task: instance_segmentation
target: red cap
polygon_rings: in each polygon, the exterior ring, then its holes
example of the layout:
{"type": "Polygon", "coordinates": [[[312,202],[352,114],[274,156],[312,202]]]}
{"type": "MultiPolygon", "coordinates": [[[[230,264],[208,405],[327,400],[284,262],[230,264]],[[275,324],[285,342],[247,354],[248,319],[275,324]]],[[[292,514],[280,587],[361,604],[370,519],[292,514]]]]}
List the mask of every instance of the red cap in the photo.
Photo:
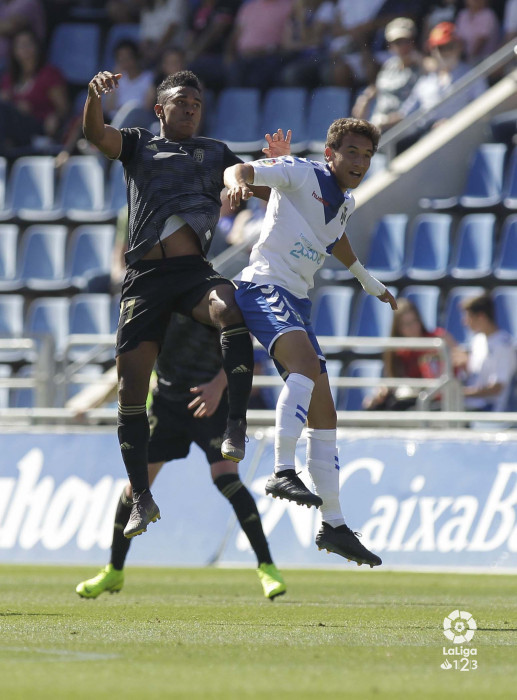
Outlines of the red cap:
{"type": "Polygon", "coordinates": [[[441,22],[433,28],[429,35],[428,44],[429,48],[433,48],[451,43],[452,41],[456,40],[455,24],[451,22],[441,22]]]}

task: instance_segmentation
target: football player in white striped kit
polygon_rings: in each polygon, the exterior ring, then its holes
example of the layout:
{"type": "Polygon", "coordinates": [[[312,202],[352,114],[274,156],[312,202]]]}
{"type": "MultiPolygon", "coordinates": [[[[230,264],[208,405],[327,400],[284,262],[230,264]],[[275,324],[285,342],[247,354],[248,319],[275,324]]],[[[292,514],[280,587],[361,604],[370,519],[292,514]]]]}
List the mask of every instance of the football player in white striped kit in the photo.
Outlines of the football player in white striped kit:
{"type": "Polygon", "coordinates": [[[323,522],[316,538],[317,546],[359,563],[379,566],[382,560],[363,546],[355,534],[345,523],[339,501],[339,466],[336,442],[336,413],[329,385],[324,356],[319,346],[310,321],[311,303],[307,295],[314,282],[314,275],[331,253],[352,272],[366,291],[396,309],[396,300],[384,286],[367,272],[355,255],[345,232],[347,221],[354,208],[354,200],[350,191],[359,185],[367,171],[378,144],[379,131],[368,121],[342,118],[333,122],[329,128],[324,153],[326,164],[290,156],[238,164],[226,169],[225,180],[231,205],[235,207],[252,195],[250,185],[266,185],[272,189],[260,238],[252,250],[249,264],[237,277],[236,299],[249,330],[270,353],[285,381],[276,409],[275,462],[274,473],[267,482],[266,493],[304,505],[321,507],[323,522]],[[307,489],[295,473],[295,448],[307,420],[307,463],[317,496],[307,489]]]}

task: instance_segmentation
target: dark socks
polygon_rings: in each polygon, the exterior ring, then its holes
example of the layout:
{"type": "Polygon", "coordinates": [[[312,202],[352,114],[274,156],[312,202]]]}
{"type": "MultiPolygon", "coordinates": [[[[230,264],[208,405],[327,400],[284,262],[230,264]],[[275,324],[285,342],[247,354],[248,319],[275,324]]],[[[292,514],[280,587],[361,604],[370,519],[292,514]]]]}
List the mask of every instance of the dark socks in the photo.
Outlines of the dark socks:
{"type": "Polygon", "coordinates": [[[245,418],[248,403],[252,387],[254,362],[252,342],[248,330],[244,324],[234,324],[221,330],[221,344],[223,364],[223,368],[227,376],[228,384],[229,418],[236,420],[245,418]]]}
{"type": "Polygon", "coordinates": [[[223,495],[228,499],[234,510],[242,529],[246,535],[257,557],[259,565],[262,563],[271,564],[272,561],[268,545],[263,530],[262,525],[255,501],[245,486],[240,480],[238,474],[223,474],[215,479],[214,483],[223,495]]]}
{"type": "Polygon", "coordinates": [[[111,557],[110,562],[115,569],[119,570],[123,569],[128,550],[130,546],[131,540],[127,538],[123,535],[123,531],[128,522],[133,504],[131,500],[128,500],[124,490],[122,493],[117,506],[114,523],[113,536],[111,550],[111,557]]]}
{"type": "Polygon", "coordinates": [[[147,452],[150,432],[145,404],[140,406],[125,406],[118,404],[118,435],[122,457],[124,462],[129,480],[132,486],[134,495],[149,489],[147,452]]]}

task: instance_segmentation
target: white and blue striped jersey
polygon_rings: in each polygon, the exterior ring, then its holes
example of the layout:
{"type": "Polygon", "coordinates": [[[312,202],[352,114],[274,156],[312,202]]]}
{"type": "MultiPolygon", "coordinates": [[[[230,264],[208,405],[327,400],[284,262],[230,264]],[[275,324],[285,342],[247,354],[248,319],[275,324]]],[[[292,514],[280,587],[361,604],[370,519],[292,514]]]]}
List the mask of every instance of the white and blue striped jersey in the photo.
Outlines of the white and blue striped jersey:
{"type": "Polygon", "coordinates": [[[334,245],[344,233],[347,221],[356,204],[350,191],[343,192],[326,164],[290,156],[279,157],[250,162],[254,169],[254,185],[263,185],[272,188],[260,237],[251,252],[248,266],[235,278],[239,281],[250,282],[260,285],[274,284],[286,289],[298,298],[305,298],[313,285],[315,273],[331,253],[334,245]]]}

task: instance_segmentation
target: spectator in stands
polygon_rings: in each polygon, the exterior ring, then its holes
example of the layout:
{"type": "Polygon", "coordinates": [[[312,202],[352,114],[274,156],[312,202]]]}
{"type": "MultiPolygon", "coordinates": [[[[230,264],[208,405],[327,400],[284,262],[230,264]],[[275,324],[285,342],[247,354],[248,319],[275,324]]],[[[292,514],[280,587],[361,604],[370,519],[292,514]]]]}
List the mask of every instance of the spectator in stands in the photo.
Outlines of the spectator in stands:
{"type": "Polygon", "coordinates": [[[517,37],[517,0],[507,0],[504,16],[503,28],[504,44],[517,37]]]}
{"type": "Polygon", "coordinates": [[[226,55],[228,86],[256,87],[265,90],[276,84],[283,61],[280,49],[294,0],[250,0],[241,6],[237,14],[233,31],[227,45],[226,55]]]}
{"type": "Polygon", "coordinates": [[[454,349],[453,358],[455,367],[463,373],[462,379],[464,386],[465,408],[469,410],[484,411],[504,411],[508,400],[512,378],[517,369],[517,361],[514,340],[508,332],[499,328],[496,321],[494,302],[488,293],[463,301],[462,306],[464,323],[474,334],[468,350],[458,347],[454,349]]]}
{"type": "Polygon", "coordinates": [[[456,35],[463,44],[463,49],[466,60],[470,65],[475,65],[492,53],[500,43],[500,26],[497,16],[490,6],[490,0],[465,0],[466,7],[460,11],[456,19],[456,35]]]}
{"type": "Polygon", "coordinates": [[[45,56],[38,39],[31,29],[23,29],[13,37],[10,52],[9,68],[0,81],[0,139],[1,149],[4,153],[10,149],[30,146],[37,137],[45,137],[49,140],[58,141],[69,110],[69,105],[64,77],[57,68],[45,62],[45,56]]]}
{"type": "Polygon", "coordinates": [[[333,10],[329,11],[329,3],[322,0],[295,0],[286,28],[282,43],[282,47],[286,54],[286,65],[281,74],[280,82],[288,86],[299,86],[313,89],[324,83],[326,79],[325,71],[327,47],[331,37],[333,21],[333,10]]]}
{"type": "Polygon", "coordinates": [[[458,0],[436,0],[430,3],[422,22],[423,30],[422,34],[426,39],[434,27],[443,22],[450,22],[454,23],[458,9],[458,0]]]}
{"type": "Polygon", "coordinates": [[[232,31],[235,18],[241,4],[241,0],[202,0],[191,13],[188,36],[185,47],[185,60],[188,68],[198,76],[206,88],[217,91],[225,86],[225,74],[224,55],[227,41],[232,31]]]}
{"type": "MultiPolygon", "coordinates": [[[[391,350],[384,351],[384,376],[390,378],[410,378],[429,379],[438,378],[442,372],[442,367],[438,353],[430,350],[400,349],[391,350]]],[[[407,299],[397,299],[398,307],[393,316],[391,337],[398,338],[427,338],[440,337],[445,339],[451,348],[455,345],[454,339],[444,330],[440,328],[430,331],[426,328],[417,307],[407,299]]],[[[365,398],[363,407],[368,410],[406,410],[411,408],[415,405],[419,391],[410,387],[402,386],[395,389],[381,386],[375,395],[365,398]]]]}
{"type": "Polygon", "coordinates": [[[482,94],[488,88],[485,79],[480,79],[442,105],[438,105],[446,93],[450,91],[452,85],[469,71],[469,66],[461,61],[462,46],[456,35],[454,24],[445,22],[436,26],[431,32],[428,42],[432,57],[436,63],[436,67],[427,74],[421,76],[417,81],[410,95],[402,105],[398,113],[390,116],[393,124],[420,109],[429,110],[408,137],[400,141],[398,147],[399,152],[416,142],[423,135],[433,128],[439,125],[465,107],[482,94]]]}
{"type": "Polygon", "coordinates": [[[130,23],[135,23],[139,22],[141,4],[140,0],[109,0],[106,4],[106,11],[109,18],[113,24],[130,23]]]}
{"type": "Polygon", "coordinates": [[[186,0],[141,0],[142,9],[140,16],[140,36],[142,56],[146,67],[152,67],[157,64],[164,48],[171,43],[182,47],[185,33],[187,4],[186,0]]]}
{"type": "Polygon", "coordinates": [[[29,28],[32,30],[40,42],[44,42],[46,31],[46,21],[44,8],[41,0],[3,0],[0,4],[0,71],[6,67],[11,39],[22,29],[29,28]]]}
{"type": "Polygon", "coordinates": [[[152,85],[148,89],[145,103],[147,108],[153,110],[156,103],[156,92],[158,87],[167,76],[178,72],[184,70],[185,66],[185,61],[184,52],[180,49],[173,46],[168,46],[163,50],[160,62],[154,73],[152,85]]]}
{"type": "Polygon", "coordinates": [[[373,112],[369,120],[382,130],[389,128],[393,117],[407,98],[422,72],[422,56],[415,48],[416,28],[414,22],[407,18],[396,18],[387,25],[385,31],[385,39],[393,56],[386,61],[377,75],[375,83],[367,87],[358,98],[352,110],[352,115],[356,118],[367,118],[373,102],[373,112]]]}
{"type": "MultiPolygon", "coordinates": [[[[105,101],[105,110],[111,118],[124,105],[131,101],[135,107],[145,107],[148,93],[153,84],[153,75],[151,71],[142,70],[139,50],[137,45],[133,40],[125,39],[118,43],[115,49],[115,72],[122,74],[117,90],[107,94],[105,101]]],[[[149,124],[152,120],[153,115],[151,111],[149,118],[149,124]]]]}

